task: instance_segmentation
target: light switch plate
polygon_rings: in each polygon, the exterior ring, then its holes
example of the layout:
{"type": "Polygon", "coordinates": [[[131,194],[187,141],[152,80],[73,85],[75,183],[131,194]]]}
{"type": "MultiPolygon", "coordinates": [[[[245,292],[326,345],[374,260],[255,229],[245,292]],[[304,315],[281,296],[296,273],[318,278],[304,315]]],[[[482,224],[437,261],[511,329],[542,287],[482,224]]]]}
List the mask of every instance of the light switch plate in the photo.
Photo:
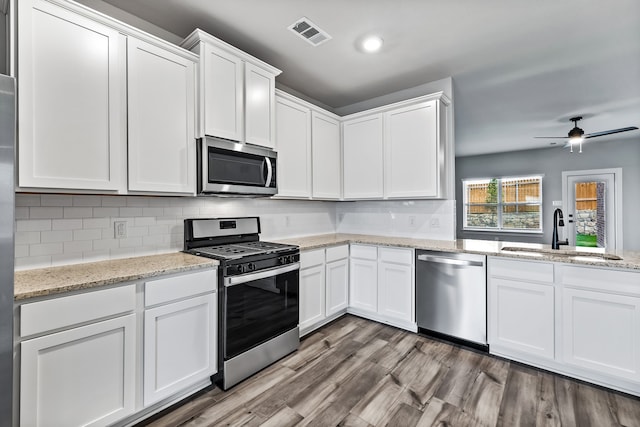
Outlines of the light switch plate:
{"type": "Polygon", "coordinates": [[[125,221],[114,221],[114,236],[117,240],[118,239],[126,238],[127,234],[127,222],[125,221]]]}

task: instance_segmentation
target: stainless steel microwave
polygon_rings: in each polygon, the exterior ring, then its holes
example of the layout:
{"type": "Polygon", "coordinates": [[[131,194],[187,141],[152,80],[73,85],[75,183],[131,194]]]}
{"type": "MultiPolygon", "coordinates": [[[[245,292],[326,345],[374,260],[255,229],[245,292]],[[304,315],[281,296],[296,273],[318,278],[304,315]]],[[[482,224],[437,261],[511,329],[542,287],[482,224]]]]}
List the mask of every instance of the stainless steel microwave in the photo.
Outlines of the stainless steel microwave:
{"type": "Polygon", "coordinates": [[[198,140],[197,148],[198,190],[198,195],[227,196],[269,196],[277,194],[276,164],[277,154],[270,149],[207,136],[198,140]]]}

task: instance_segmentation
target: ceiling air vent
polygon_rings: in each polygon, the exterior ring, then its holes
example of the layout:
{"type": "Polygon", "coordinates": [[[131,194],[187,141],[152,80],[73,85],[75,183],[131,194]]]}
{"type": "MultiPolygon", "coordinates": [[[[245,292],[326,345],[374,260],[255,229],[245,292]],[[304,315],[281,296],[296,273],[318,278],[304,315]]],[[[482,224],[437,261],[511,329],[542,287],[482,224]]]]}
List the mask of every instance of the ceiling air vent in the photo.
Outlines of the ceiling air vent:
{"type": "Polygon", "coordinates": [[[309,20],[305,17],[301,17],[303,18],[298,19],[295,23],[288,27],[289,29],[314,46],[318,46],[323,43],[331,39],[331,36],[309,20]]]}

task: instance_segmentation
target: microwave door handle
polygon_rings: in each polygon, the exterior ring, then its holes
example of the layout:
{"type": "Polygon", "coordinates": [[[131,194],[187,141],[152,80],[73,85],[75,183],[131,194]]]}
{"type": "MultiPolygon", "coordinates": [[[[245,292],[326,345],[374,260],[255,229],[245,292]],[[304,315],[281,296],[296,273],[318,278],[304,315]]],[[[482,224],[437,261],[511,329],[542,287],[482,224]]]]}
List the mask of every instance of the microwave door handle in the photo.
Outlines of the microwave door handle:
{"type": "Polygon", "coordinates": [[[265,157],[265,159],[267,174],[266,178],[265,187],[269,187],[270,185],[271,180],[272,176],[272,167],[271,160],[269,157],[265,157]]]}

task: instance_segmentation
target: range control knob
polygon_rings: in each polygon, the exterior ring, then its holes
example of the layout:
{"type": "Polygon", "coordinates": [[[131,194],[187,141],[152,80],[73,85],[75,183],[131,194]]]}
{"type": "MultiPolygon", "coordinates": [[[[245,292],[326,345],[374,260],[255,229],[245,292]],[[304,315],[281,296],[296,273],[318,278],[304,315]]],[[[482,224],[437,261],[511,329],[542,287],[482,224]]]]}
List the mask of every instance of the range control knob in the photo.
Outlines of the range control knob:
{"type": "Polygon", "coordinates": [[[254,271],[256,267],[254,263],[249,263],[245,265],[247,266],[246,267],[248,271],[254,271]]]}

